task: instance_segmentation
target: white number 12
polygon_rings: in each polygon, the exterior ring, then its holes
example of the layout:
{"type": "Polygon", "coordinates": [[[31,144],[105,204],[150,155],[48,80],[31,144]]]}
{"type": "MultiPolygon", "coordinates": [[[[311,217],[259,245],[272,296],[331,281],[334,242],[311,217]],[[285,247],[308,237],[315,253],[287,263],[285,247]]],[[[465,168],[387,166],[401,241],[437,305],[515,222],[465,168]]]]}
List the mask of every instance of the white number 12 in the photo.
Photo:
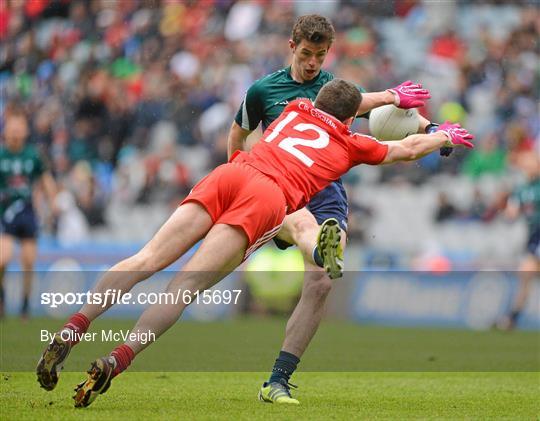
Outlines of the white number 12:
{"type": "MultiPolygon", "coordinates": [[[[313,165],[314,161],[304,153],[294,147],[298,145],[304,146],[316,149],[321,149],[326,147],[329,143],[329,134],[323,129],[313,124],[307,123],[299,123],[292,128],[300,132],[305,132],[309,130],[313,130],[319,134],[318,138],[314,139],[310,139],[290,137],[284,139],[277,145],[282,149],[293,155],[309,168],[313,165]]],[[[296,111],[291,111],[281,122],[277,124],[272,133],[268,137],[264,139],[267,142],[272,142],[284,128],[288,124],[299,115],[296,111]]]]}

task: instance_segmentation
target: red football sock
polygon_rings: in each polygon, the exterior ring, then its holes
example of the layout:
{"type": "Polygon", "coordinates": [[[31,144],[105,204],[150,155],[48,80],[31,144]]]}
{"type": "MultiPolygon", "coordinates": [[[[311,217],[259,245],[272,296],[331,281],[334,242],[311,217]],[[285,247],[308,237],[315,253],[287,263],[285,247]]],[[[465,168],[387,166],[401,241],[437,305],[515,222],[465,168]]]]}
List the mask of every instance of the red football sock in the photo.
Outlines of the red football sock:
{"type": "Polygon", "coordinates": [[[112,351],[110,355],[114,357],[116,361],[116,366],[112,376],[116,376],[122,372],[127,369],[127,368],[131,363],[135,356],[134,351],[127,345],[124,344],[117,347],[112,351]]]}
{"type": "MultiPolygon", "coordinates": [[[[75,313],[69,318],[68,322],[64,325],[63,329],[69,329],[79,334],[84,334],[88,329],[90,324],[90,320],[82,313],[75,313]]],[[[70,342],[73,345],[75,345],[80,341],[76,338],[70,342]]]]}

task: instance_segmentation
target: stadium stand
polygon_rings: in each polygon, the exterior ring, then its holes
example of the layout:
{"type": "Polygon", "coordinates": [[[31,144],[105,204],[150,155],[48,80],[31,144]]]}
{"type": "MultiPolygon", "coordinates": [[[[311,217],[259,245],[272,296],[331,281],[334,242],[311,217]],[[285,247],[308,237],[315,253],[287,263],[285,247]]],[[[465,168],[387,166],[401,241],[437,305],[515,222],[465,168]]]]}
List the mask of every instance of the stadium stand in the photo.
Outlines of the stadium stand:
{"type": "MultiPolygon", "coordinates": [[[[12,102],[22,103],[32,120],[32,140],[41,148],[64,191],[69,215],[82,213],[88,226],[86,238],[107,241],[140,241],[147,238],[200,177],[226,159],[226,133],[247,87],[257,78],[288,63],[288,32],[297,14],[316,12],[327,14],[334,23],[339,36],[324,67],[341,77],[360,83],[368,90],[380,90],[406,79],[421,80],[434,96],[423,113],[434,121],[459,120],[477,136],[477,150],[470,154],[460,152],[445,160],[437,156],[427,157],[417,164],[395,166],[382,169],[360,168],[351,175],[352,187],[360,202],[374,209],[363,245],[419,252],[429,241],[438,240],[443,248],[456,252],[465,244],[477,260],[490,262],[515,260],[524,231],[519,224],[509,225],[497,217],[497,202],[520,178],[513,166],[520,152],[539,149],[540,122],[537,105],[540,88],[537,12],[532,2],[452,2],[392,1],[363,3],[361,9],[354,1],[285,3],[276,1],[242,2],[227,0],[176,3],[145,1],[94,1],[36,0],[0,3],[0,110],[7,113],[12,102]],[[433,220],[439,192],[445,191],[459,212],[453,220],[437,225],[433,220]],[[467,214],[475,196],[479,205],[491,210],[490,217],[473,217],[467,214]],[[414,228],[415,239],[405,234],[414,228]]],[[[358,130],[367,131],[367,123],[361,122],[358,130]]]]}

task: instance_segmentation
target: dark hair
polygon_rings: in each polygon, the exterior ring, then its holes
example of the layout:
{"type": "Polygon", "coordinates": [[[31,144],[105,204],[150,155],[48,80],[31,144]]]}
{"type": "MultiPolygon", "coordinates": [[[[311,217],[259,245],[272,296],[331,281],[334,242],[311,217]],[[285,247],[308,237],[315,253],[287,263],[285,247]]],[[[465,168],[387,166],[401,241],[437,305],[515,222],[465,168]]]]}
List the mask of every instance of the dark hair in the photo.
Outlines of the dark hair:
{"type": "Polygon", "coordinates": [[[5,118],[10,117],[25,117],[26,119],[26,113],[24,108],[20,103],[16,102],[11,102],[6,105],[6,106],[4,110],[4,114],[5,118]]]}
{"type": "Polygon", "coordinates": [[[0,117],[3,121],[5,125],[9,119],[20,118],[24,119],[28,124],[28,118],[23,107],[18,103],[11,102],[7,104],[4,110],[3,115],[0,115],[0,117]]]}
{"type": "Polygon", "coordinates": [[[331,45],[333,43],[335,36],[335,30],[331,23],[326,17],[315,14],[300,16],[296,21],[293,27],[291,37],[295,44],[299,44],[303,40],[315,43],[322,43],[327,42],[331,45]]]}
{"type": "Polygon", "coordinates": [[[321,89],[316,97],[314,105],[321,110],[332,115],[341,121],[345,120],[356,115],[359,106],[362,100],[362,96],[359,90],[354,84],[341,79],[336,78],[325,84],[321,89]]]}

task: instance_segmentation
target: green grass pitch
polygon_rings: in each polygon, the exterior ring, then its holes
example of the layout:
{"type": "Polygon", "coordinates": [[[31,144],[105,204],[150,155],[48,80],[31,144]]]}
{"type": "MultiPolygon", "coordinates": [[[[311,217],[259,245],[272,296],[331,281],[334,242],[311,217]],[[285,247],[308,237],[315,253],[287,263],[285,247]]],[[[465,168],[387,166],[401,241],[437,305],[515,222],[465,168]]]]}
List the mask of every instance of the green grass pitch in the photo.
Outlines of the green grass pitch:
{"type": "MultiPolygon", "coordinates": [[[[443,329],[401,329],[385,327],[364,327],[349,323],[327,322],[323,324],[292,380],[301,387],[294,394],[302,403],[296,408],[259,403],[256,398],[258,389],[267,376],[281,342],[285,320],[251,318],[227,322],[204,323],[186,322],[178,324],[154,345],[138,357],[131,369],[114,380],[110,389],[87,409],[72,408],[72,390],[91,360],[110,351],[116,345],[111,343],[84,343],[75,348],[55,390],[51,393],[40,389],[32,371],[44,344],[39,341],[39,329],[55,330],[61,323],[57,320],[35,319],[26,324],[12,319],[0,323],[1,337],[0,419],[165,419],[429,419],[540,419],[539,332],[516,332],[509,334],[443,329]]],[[[101,320],[93,324],[92,330],[129,328],[133,322],[124,320],[101,320]]]]}

